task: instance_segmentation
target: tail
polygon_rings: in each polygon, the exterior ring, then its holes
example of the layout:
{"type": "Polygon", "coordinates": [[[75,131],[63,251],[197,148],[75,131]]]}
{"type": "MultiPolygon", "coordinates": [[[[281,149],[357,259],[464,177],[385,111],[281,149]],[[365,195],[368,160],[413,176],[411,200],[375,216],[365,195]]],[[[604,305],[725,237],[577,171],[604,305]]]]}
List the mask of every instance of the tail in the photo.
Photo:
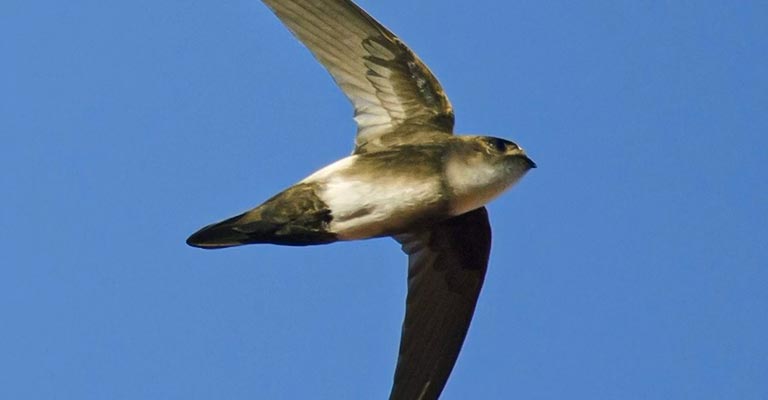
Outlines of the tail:
{"type": "Polygon", "coordinates": [[[191,235],[186,242],[190,246],[207,249],[217,249],[243,245],[264,243],[294,246],[302,246],[331,243],[338,240],[335,234],[308,224],[304,221],[300,220],[287,221],[279,223],[260,218],[255,219],[252,211],[204,227],[191,235]]]}
{"type": "Polygon", "coordinates": [[[209,249],[222,248],[248,244],[263,243],[297,246],[301,246],[330,243],[338,240],[336,234],[329,231],[329,225],[332,219],[330,210],[315,193],[317,188],[312,184],[301,183],[291,187],[269,199],[263,204],[247,212],[220,222],[204,227],[189,237],[186,243],[191,246],[209,249]]]}
{"type": "Polygon", "coordinates": [[[241,231],[239,222],[245,214],[242,214],[223,221],[206,226],[191,235],[186,241],[188,245],[199,248],[210,249],[224,248],[243,245],[245,244],[256,243],[254,235],[241,231]]]}

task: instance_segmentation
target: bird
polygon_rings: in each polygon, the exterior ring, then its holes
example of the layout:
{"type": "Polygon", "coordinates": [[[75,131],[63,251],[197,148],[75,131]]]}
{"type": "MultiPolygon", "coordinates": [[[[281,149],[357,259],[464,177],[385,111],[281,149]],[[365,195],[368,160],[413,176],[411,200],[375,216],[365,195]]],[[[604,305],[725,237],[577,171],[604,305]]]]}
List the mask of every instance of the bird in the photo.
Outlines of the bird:
{"type": "Polygon", "coordinates": [[[491,245],[491,231],[486,204],[517,183],[536,164],[517,143],[497,137],[453,134],[454,116],[452,105],[434,74],[405,43],[351,0],[262,0],[266,5],[320,62],[353,105],[357,130],[352,154],[322,168],[250,210],[198,230],[187,239],[188,245],[205,249],[217,249],[250,244],[302,246],[393,236],[408,257],[406,307],[390,400],[437,399],[443,391],[463,345],[487,271],[491,245]]]}

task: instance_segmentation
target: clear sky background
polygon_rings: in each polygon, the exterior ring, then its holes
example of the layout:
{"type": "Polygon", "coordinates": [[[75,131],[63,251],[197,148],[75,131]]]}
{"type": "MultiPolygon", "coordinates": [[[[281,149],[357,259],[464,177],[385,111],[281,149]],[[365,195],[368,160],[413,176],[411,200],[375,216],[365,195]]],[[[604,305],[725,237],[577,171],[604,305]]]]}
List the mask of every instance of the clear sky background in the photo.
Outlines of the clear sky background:
{"type": "MultiPolygon", "coordinates": [[[[0,321],[0,399],[384,399],[388,393],[396,359],[406,288],[406,258],[391,238],[298,249],[264,245],[209,252],[185,246],[184,239],[197,228],[254,206],[318,168],[351,152],[354,129],[351,107],[324,70],[260,1],[35,1],[7,0],[0,2],[0,321]]],[[[360,0],[361,5],[405,40],[436,73],[456,109],[457,132],[490,134],[515,140],[540,164],[520,184],[489,206],[495,237],[487,280],[463,351],[442,398],[448,399],[768,399],[768,6],[759,1],[554,1],[360,0]]]]}

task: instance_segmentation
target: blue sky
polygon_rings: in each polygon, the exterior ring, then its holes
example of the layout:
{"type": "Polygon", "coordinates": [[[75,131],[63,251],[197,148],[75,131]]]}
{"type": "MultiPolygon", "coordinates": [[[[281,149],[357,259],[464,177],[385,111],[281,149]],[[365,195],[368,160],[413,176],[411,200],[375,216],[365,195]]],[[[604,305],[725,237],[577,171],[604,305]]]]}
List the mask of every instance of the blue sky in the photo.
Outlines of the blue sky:
{"type": "MultiPolygon", "coordinates": [[[[369,399],[386,397],[394,369],[405,295],[406,258],[391,239],[304,248],[253,246],[211,252],[187,247],[183,240],[199,227],[249,208],[351,150],[354,131],[351,107],[327,74],[260,1],[5,1],[0,4],[0,184],[1,270],[0,287],[0,398],[51,399],[369,399]]],[[[411,45],[442,82],[456,110],[456,132],[493,134],[521,143],[540,167],[489,207],[495,235],[489,273],[465,347],[442,398],[447,399],[768,399],[768,178],[766,174],[768,139],[768,7],[762,2],[688,1],[360,1],[361,5],[411,45]]]]}

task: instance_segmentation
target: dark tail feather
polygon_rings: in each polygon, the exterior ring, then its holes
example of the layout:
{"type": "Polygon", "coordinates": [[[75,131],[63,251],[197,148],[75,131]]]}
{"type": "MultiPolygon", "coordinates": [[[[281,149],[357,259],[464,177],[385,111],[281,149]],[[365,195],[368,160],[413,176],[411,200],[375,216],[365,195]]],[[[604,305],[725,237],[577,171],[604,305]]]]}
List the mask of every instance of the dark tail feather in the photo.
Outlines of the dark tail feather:
{"type": "Polygon", "coordinates": [[[190,246],[207,249],[214,249],[231,247],[249,244],[265,243],[294,246],[304,246],[330,243],[338,240],[335,234],[322,230],[308,228],[302,224],[293,222],[283,223],[276,223],[261,219],[254,220],[251,211],[220,222],[209,225],[191,235],[186,242],[190,246]]]}
{"type": "Polygon", "coordinates": [[[209,225],[199,230],[190,236],[186,242],[190,246],[207,249],[213,249],[237,246],[255,242],[253,235],[238,229],[239,224],[238,221],[244,216],[242,214],[223,221],[209,225]]]}

